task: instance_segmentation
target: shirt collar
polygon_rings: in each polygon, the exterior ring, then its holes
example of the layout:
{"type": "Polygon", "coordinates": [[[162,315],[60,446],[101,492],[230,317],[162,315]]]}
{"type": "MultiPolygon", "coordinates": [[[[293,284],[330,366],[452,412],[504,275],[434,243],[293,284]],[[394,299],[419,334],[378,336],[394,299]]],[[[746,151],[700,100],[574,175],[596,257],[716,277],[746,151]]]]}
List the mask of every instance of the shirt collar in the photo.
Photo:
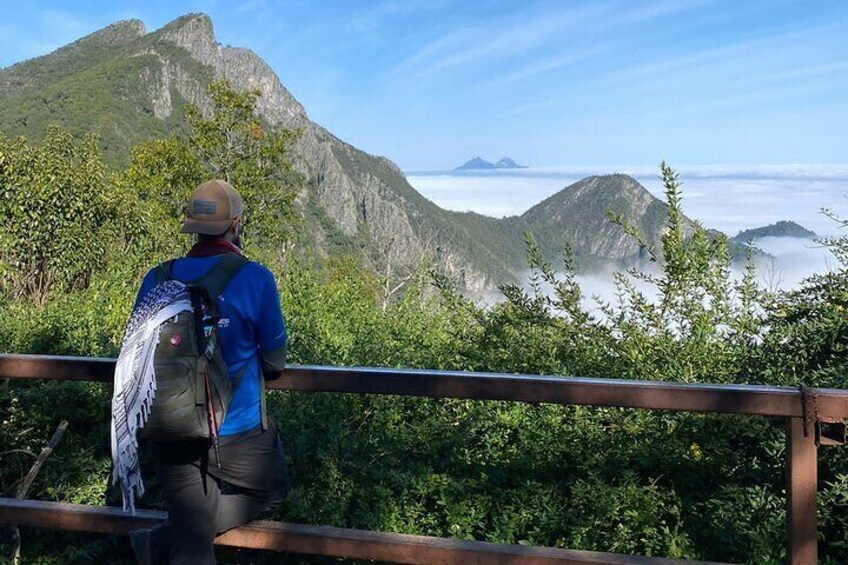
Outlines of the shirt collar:
{"type": "Polygon", "coordinates": [[[241,255],[241,250],[236,246],[230,242],[224,239],[216,239],[214,240],[205,240],[196,242],[186,256],[191,257],[205,257],[229,253],[235,253],[241,255]]]}

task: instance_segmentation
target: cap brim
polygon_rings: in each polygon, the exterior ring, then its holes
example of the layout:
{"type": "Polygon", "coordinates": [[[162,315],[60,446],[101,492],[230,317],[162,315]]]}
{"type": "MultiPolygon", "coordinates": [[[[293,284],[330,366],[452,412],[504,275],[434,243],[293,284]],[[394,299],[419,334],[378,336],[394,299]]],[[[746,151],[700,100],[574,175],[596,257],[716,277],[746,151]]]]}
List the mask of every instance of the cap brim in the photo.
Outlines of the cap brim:
{"type": "Polygon", "coordinates": [[[186,218],[180,231],[182,233],[193,233],[207,235],[220,235],[226,232],[234,220],[202,220],[190,218],[186,218]]]}

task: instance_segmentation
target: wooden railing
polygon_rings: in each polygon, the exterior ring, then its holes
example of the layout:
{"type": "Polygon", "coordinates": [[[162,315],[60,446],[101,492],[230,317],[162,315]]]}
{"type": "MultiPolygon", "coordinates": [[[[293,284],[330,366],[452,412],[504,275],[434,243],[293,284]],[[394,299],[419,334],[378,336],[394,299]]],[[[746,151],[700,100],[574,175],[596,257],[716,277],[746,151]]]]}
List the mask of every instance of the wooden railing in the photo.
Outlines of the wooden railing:
{"type": "MultiPolygon", "coordinates": [[[[741,385],[685,384],[662,382],[442,371],[308,366],[291,366],[280,379],[268,383],[271,389],[313,392],[335,392],[512,401],[701,412],[745,414],[781,418],[786,421],[787,562],[793,565],[809,565],[817,563],[816,519],[817,445],[845,443],[845,421],[848,416],[848,390],[741,385]]],[[[421,565],[512,564],[626,564],[697,563],[683,561],[561,549],[520,546],[294,524],[256,521],[218,537],[217,544],[319,555],[421,565]]],[[[84,531],[122,533],[163,520],[164,513],[143,510],[132,516],[114,508],[71,505],[62,503],[0,499],[0,523],[84,531]]],[[[0,355],[0,378],[66,380],[112,382],[114,359],[16,355],[0,355]]]]}

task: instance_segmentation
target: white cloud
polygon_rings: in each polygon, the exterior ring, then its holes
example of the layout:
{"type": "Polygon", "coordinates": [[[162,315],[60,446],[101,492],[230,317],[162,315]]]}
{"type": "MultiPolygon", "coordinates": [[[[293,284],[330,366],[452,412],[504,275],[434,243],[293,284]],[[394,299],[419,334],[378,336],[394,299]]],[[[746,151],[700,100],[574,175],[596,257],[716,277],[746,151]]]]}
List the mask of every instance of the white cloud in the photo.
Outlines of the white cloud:
{"type": "Polygon", "coordinates": [[[815,274],[822,274],[838,268],[838,261],[828,249],[813,241],[794,238],[775,237],[757,239],[755,245],[772,256],[757,259],[758,278],[761,284],[768,289],[785,289],[797,288],[803,280],[815,274]]]}
{"type": "Polygon", "coordinates": [[[348,22],[347,27],[351,30],[358,33],[367,33],[372,32],[385,25],[390,24],[399,17],[403,17],[417,12],[438,10],[443,7],[452,0],[384,0],[375,4],[368,4],[366,8],[353,15],[348,22]]]}
{"type": "Polygon", "coordinates": [[[648,21],[683,12],[703,7],[716,1],[717,0],[687,0],[667,1],[644,4],[637,4],[629,9],[620,11],[607,20],[606,27],[611,29],[639,24],[643,24],[648,21]]]}
{"type": "MultiPolygon", "coordinates": [[[[761,239],[756,244],[773,256],[759,258],[755,261],[756,269],[756,280],[760,287],[770,291],[798,289],[804,280],[816,274],[823,274],[839,268],[838,262],[828,250],[806,240],[779,237],[761,239]]],[[[599,301],[616,307],[620,305],[614,274],[622,269],[608,266],[577,274],[575,278],[579,285],[583,296],[581,302],[583,309],[601,320],[604,316],[599,307],[599,301]]],[[[633,286],[650,300],[656,301],[660,296],[656,287],[640,279],[627,275],[627,279],[633,286]]],[[[743,265],[734,264],[731,269],[732,280],[741,281],[744,275],[743,265]]],[[[655,265],[647,264],[638,269],[656,276],[661,274],[655,265]]],[[[529,271],[520,276],[526,289],[529,289],[529,271]]],[[[552,291],[548,288],[544,288],[548,292],[552,291]]]]}

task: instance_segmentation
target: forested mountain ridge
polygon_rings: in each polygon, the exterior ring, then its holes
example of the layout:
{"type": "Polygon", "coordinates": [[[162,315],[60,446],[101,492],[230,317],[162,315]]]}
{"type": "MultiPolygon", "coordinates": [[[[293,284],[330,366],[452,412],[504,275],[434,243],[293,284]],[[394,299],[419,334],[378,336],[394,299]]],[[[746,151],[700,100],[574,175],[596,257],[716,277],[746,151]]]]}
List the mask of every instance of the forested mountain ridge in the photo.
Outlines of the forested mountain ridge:
{"type": "Polygon", "coordinates": [[[592,176],[572,184],[541,202],[522,214],[521,218],[539,241],[545,242],[544,250],[560,249],[567,244],[573,248],[576,258],[585,264],[600,260],[617,261],[628,261],[641,258],[644,253],[636,242],[608,217],[608,213],[622,215],[635,225],[651,245],[658,248],[666,216],[667,205],[655,197],[633,178],[622,174],[592,176]]]}
{"type": "Polygon", "coordinates": [[[74,134],[98,131],[107,162],[116,167],[124,166],[133,144],[174,132],[179,126],[183,107],[187,102],[208,109],[207,85],[215,79],[227,79],[236,90],[258,89],[257,113],[269,126],[299,131],[292,160],[308,181],[296,200],[306,218],[304,243],[317,255],[325,257],[345,253],[360,257],[380,272],[409,270],[427,256],[471,294],[485,292],[502,283],[516,281],[525,267],[524,231],[532,231],[546,255],[554,256],[569,242],[582,266],[598,261],[628,261],[641,255],[637,245],[606,217],[608,209],[623,215],[640,227],[650,242],[659,241],[663,205],[632,178],[621,175],[588,178],[559,192],[521,216],[501,219],[444,210],[417,193],[397,166],[386,158],[369,155],[345,142],[309,119],[305,109],[282,84],[271,67],[250,50],[220,45],[215,39],[211,20],[204,14],[189,14],[149,34],[138,20],[118,22],[47,55],[0,70],[0,131],[8,136],[21,134],[38,141],[49,123],[57,123],[74,134]]]}
{"type": "Polygon", "coordinates": [[[811,239],[817,237],[816,233],[792,221],[782,220],[769,225],[740,231],[732,240],[745,243],[751,240],[767,237],[789,237],[805,239],[811,239]]]}

